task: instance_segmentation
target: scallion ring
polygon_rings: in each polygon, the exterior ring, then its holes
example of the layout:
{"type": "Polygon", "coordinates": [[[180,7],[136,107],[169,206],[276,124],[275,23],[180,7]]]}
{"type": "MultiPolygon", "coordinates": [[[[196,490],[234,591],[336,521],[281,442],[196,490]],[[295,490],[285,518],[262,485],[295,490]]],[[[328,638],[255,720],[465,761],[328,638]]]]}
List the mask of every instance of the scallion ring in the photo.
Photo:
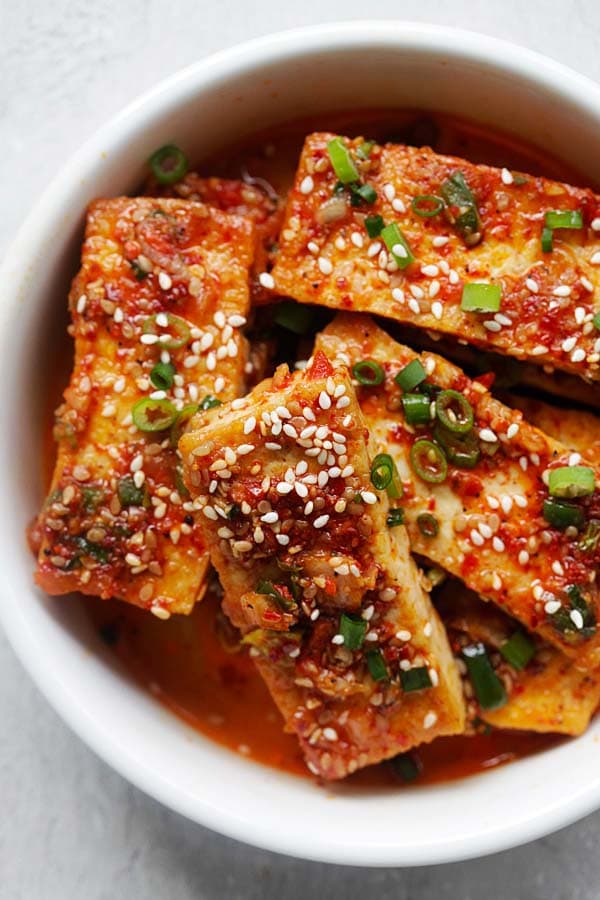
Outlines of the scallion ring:
{"type": "Polygon", "coordinates": [[[188,171],[188,161],[185,155],[181,149],[175,145],[165,145],[153,153],[149,159],[149,163],[154,176],[159,183],[166,185],[171,185],[182,179],[188,171]]]}
{"type": "Polygon", "coordinates": [[[134,424],[140,431],[147,432],[154,432],[163,431],[171,427],[178,415],[176,408],[169,400],[145,398],[137,402],[132,409],[132,419],[134,424]]]}
{"type": "Polygon", "coordinates": [[[424,537],[432,538],[437,536],[439,532],[439,523],[437,519],[433,514],[427,513],[422,513],[418,515],[416,520],[419,530],[424,537]]]}
{"type": "Polygon", "coordinates": [[[474,418],[473,409],[463,394],[450,389],[440,391],[435,400],[436,415],[442,426],[452,433],[462,435],[466,434],[473,428],[474,418]]]}
{"type": "Polygon", "coordinates": [[[158,336],[158,346],[169,349],[177,349],[185,345],[190,340],[190,328],[186,320],[176,315],[164,312],[148,317],[144,322],[142,328],[144,334],[152,334],[158,336]]]}
{"type": "Polygon", "coordinates": [[[410,450],[410,459],[412,467],[416,475],[424,481],[430,483],[441,483],[446,479],[448,466],[444,452],[438,445],[431,441],[426,439],[419,439],[412,446],[410,450]]]}
{"type": "Polygon", "coordinates": [[[386,490],[391,499],[396,499],[399,497],[401,492],[398,487],[397,480],[397,472],[394,461],[389,454],[381,453],[374,458],[371,470],[371,481],[376,490],[386,490]]]}
{"type": "Polygon", "coordinates": [[[365,359],[354,364],[352,368],[352,374],[359,384],[366,386],[377,386],[383,383],[385,376],[384,368],[378,363],[371,359],[365,359]]]}
{"type": "Polygon", "coordinates": [[[584,522],[584,514],[581,507],[573,503],[552,498],[543,501],[543,516],[549,524],[558,529],[563,530],[572,526],[578,528],[582,526],[584,522]]]}
{"type": "Polygon", "coordinates": [[[335,173],[340,182],[345,185],[358,181],[360,175],[350,153],[341,137],[336,137],[328,142],[327,147],[328,154],[335,173]]]}
{"type": "Polygon", "coordinates": [[[164,363],[160,360],[153,368],[150,374],[150,379],[152,383],[157,389],[166,391],[171,388],[174,382],[174,377],[176,373],[175,366],[171,363],[164,363]]]}
{"type": "Polygon", "coordinates": [[[568,498],[573,498],[589,496],[595,492],[595,479],[594,470],[586,466],[575,465],[577,466],[565,466],[553,469],[549,473],[548,489],[551,497],[568,498]]]}
{"type": "Polygon", "coordinates": [[[441,213],[444,208],[445,204],[443,199],[435,195],[422,194],[414,197],[411,203],[412,210],[417,215],[423,218],[428,218],[433,217],[441,213]]]}
{"type": "Polygon", "coordinates": [[[404,392],[409,392],[422,383],[426,379],[427,375],[423,366],[419,359],[414,359],[396,374],[394,380],[401,388],[404,392]]]}
{"type": "Polygon", "coordinates": [[[399,269],[403,269],[410,265],[415,259],[409,244],[399,227],[396,223],[391,223],[383,228],[381,232],[381,236],[387,248],[390,252],[399,269]]]}
{"type": "Polygon", "coordinates": [[[403,395],[402,400],[403,409],[406,421],[410,424],[415,425],[422,425],[430,423],[431,419],[431,406],[432,402],[427,395],[418,393],[408,393],[403,395]]]}

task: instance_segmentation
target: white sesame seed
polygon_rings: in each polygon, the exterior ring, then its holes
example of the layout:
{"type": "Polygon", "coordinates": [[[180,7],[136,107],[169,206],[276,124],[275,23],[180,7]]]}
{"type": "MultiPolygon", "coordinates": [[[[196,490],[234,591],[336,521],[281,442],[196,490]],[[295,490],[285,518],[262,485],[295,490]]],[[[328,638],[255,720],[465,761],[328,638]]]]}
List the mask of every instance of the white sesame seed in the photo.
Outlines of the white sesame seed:
{"type": "Polygon", "coordinates": [[[484,428],[479,431],[479,435],[480,439],[484,441],[489,443],[493,443],[498,440],[497,436],[493,430],[489,428],[484,428]]]}
{"type": "Polygon", "coordinates": [[[520,494],[513,494],[513,500],[517,506],[523,509],[527,507],[528,503],[526,497],[520,494]]]}
{"type": "Polygon", "coordinates": [[[580,464],[582,460],[581,456],[578,452],[574,452],[569,455],[568,462],[568,466],[576,466],[580,464]]]}
{"type": "Polygon", "coordinates": [[[477,529],[472,529],[470,533],[470,538],[471,542],[477,546],[482,546],[484,543],[484,539],[477,529]]]}
{"type": "Polygon", "coordinates": [[[326,514],[318,517],[313,521],[313,525],[316,529],[320,529],[324,527],[328,523],[330,516],[326,514]]]}
{"type": "Polygon", "coordinates": [[[441,320],[443,313],[443,308],[442,303],[438,301],[434,301],[431,307],[431,311],[433,315],[437,320],[441,320]]]}
{"type": "Polygon", "coordinates": [[[572,336],[567,338],[562,342],[561,347],[564,352],[568,353],[572,351],[575,346],[577,342],[577,336],[572,336]]]}
{"type": "Polygon", "coordinates": [[[432,626],[430,622],[427,622],[424,627],[423,629],[423,633],[425,637],[429,638],[431,636],[432,632],[432,626]]]}
{"type": "Polygon", "coordinates": [[[575,308],[574,313],[575,320],[578,325],[582,325],[586,317],[586,311],[584,307],[579,306],[575,308]]]}
{"type": "Polygon", "coordinates": [[[492,544],[493,548],[496,552],[503,553],[505,550],[505,545],[501,538],[494,536],[492,540],[492,544]]]}
{"type": "Polygon", "coordinates": [[[502,313],[496,313],[494,317],[495,321],[501,325],[507,327],[511,326],[513,324],[511,319],[507,316],[502,313]]]}
{"type": "Polygon", "coordinates": [[[215,521],[219,518],[215,510],[212,506],[205,506],[202,510],[205,517],[211,520],[215,521]]]}
{"type": "Polygon", "coordinates": [[[152,345],[158,342],[159,336],[155,334],[147,333],[149,334],[142,334],[140,338],[140,342],[146,345],[152,345]]]}
{"type": "Polygon", "coordinates": [[[397,243],[392,246],[391,251],[394,256],[404,259],[408,257],[408,251],[404,245],[397,243]]]}
{"type": "Polygon", "coordinates": [[[525,550],[521,550],[518,555],[518,559],[519,565],[524,566],[528,565],[529,559],[529,553],[525,550]]]}
{"type": "Polygon", "coordinates": [[[401,641],[406,642],[410,641],[412,636],[411,632],[403,629],[396,632],[396,638],[401,641]]]}
{"type": "Polygon", "coordinates": [[[484,328],[489,331],[496,333],[501,330],[501,324],[494,320],[485,320],[483,323],[484,328]]]}
{"type": "Polygon", "coordinates": [[[428,291],[428,295],[430,299],[435,298],[438,294],[440,290],[440,285],[439,280],[435,279],[430,282],[428,291]]]}
{"type": "Polygon", "coordinates": [[[87,302],[87,297],[84,293],[77,299],[76,310],[77,314],[81,314],[84,312],[87,302]]]}
{"type": "Polygon", "coordinates": [[[569,297],[571,293],[571,287],[567,285],[558,285],[552,292],[553,295],[559,297],[569,297]]]}
{"type": "Polygon", "coordinates": [[[408,305],[410,309],[414,314],[419,315],[421,311],[420,306],[417,300],[413,298],[412,297],[409,301],[408,305]]]}
{"type": "Polygon", "coordinates": [[[489,525],[481,521],[478,526],[478,530],[485,539],[492,538],[493,532],[489,525]]]}
{"type": "Polygon", "coordinates": [[[518,433],[520,427],[518,423],[511,423],[508,428],[506,434],[507,438],[510,439],[514,438],[518,433]]]}
{"type": "Polygon", "coordinates": [[[525,282],[526,286],[530,292],[538,294],[539,290],[539,286],[537,282],[532,278],[527,278],[525,282]]]}
{"type": "Polygon", "coordinates": [[[259,276],[259,282],[261,286],[267,289],[274,289],[275,283],[273,278],[270,274],[266,272],[262,272],[259,276]]]}
{"type": "Polygon", "coordinates": [[[548,353],[548,348],[544,345],[539,344],[534,347],[531,352],[532,355],[537,356],[543,355],[548,353]]]}
{"type": "Polygon", "coordinates": [[[387,200],[391,203],[395,197],[396,192],[394,185],[390,183],[386,183],[383,187],[383,193],[387,200]]]}
{"type": "Polygon", "coordinates": [[[581,612],[577,609],[570,610],[570,618],[573,623],[578,630],[581,630],[584,626],[584,620],[581,612]]]}
{"type": "Polygon", "coordinates": [[[314,183],[313,178],[309,175],[305,176],[300,185],[300,192],[305,195],[307,195],[311,193],[314,187],[314,183]]]}
{"type": "Polygon", "coordinates": [[[402,213],[406,212],[406,207],[404,203],[401,198],[396,197],[392,201],[392,207],[394,211],[402,213]]]}
{"type": "Polygon", "coordinates": [[[550,599],[545,603],[544,608],[545,612],[549,615],[555,614],[561,607],[561,602],[555,599],[550,599]]]}
{"type": "Polygon", "coordinates": [[[328,395],[326,391],[321,391],[318,398],[319,406],[324,410],[328,410],[331,406],[331,399],[329,395],[328,395]]]}
{"type": "Polygon", "coordinates": [[[501,506],[503,511],[507,516],[511,511],[513,506],[513,502],[511,496],[504,494],[501,499],[501,506]]]}
{"type": "Polygon", "coordinates": [[[582,348],[578,348],[573,351],[570,358],[572,362],[576,363],[584,361],[586,357],[586,352],[582,348]]]}
{"type": "Polygon", "coordinates": [[[367,251],[367,255],[371,258],[377,255],[382,249],[382,245],[380,241],[376,240],[377,241],[372,242],[369,247],[367,251]]]}
{"type": "Polygon", "coordinates": [[[600,217],[596,217],[590,222],[592,230],[596,231],[600,231],[600,217]]]}
{"type": "Polygon", "coordinates": [[[460,280],[460,278],[458,274],[455,270],[452,269],[448,274],[449,282],[454,285],[458,284],[460,280]]]}
{"type": "Polygon", "coordinates": [[[432,240],[432,245],[437,248],[439,248],[447,244],[449,240],[449,237],[441,235],[437,235],[432,240]]]}
{"type": "Polygon", "coordinates": [[[559,560],[554,560],[552,564],[552,569],[555,574],[559,576],[564,576],[564,568],[559,560]]]}
{"type": "Polygon", "coordinates": [[[506,168],[502,168],[501,175],[501,179],[504,185],[509,185],[513,184],[514,179],[512,173],[506,168]]]}
{"type": "Polygon", "coordinates": [[[421,273],[428,277],[434,277],[438,276],[439,272],[438,266],[432,264],[428,264],[421,267],[421,273]]]}
{"type": "Polygon", "coordinates": [[[290,540],[289,536],[285,534],[277,534],[276,536],[276,540],[279,544],[283,546],[287,546],[289,544],[290,540]]]}
{"type": "Polygon", "coordinates": [[[279,519],[278,513],[275,511],[270,511],[261,516],[261,521],[267,524],[272,524],[276,523],[279,519]]]}
{"type": "Polygon", "coordinates": [[[332,262],[331,264],[330,260],[322,256],[318,257],[318,266],[322,274],[326,275],[330,275],[333,270],[332,262]]]}
{"type": "Polygon", "coordinates": [[[436,724],[437,720],[437,714],[433,711],[429,711],[425,716],[423,722],[423,727],[426,729],[430,729],[436,724]]]}
{"type": "Polygon", "coordinates": [[[364,243],[362,235],[358,232],[354,231],[351,235],[351,242],[359,249],[363,247],[364,243]]]}
{"type": "Polygon", "coordinates": [[[600,251],[596,251],[592,256],[590,259],[590,263],[593,265],[600,265],[600,251]]]}
{"type": "Polygon", "coordinates": [[[339,634],[337,634],[332,637],[331,642],[332,643],[336,645],[340,645],[344,644],[344,639],[343,635],[339,634]]]}
{"type": "Polygon", "coordinates": [[[373,492],[367,491],[362,491],[361,494],[362,500],[368,505],[374,505],[377,501],[377,496],[373,492]]]}
{"type": "Polygon", "coordinates": [[[244,456],[249,454],[255,449],[255,445],[251,444],[240,444],[237,449],[237,454],[240,456],[244,456]]]}
{"type": "Polygon", "coordinates": [[[392,297],[396,302],[403,303],[405,302],[405,297],[404,293],[402,289],[397,287],[392,290],[392,297]]]}

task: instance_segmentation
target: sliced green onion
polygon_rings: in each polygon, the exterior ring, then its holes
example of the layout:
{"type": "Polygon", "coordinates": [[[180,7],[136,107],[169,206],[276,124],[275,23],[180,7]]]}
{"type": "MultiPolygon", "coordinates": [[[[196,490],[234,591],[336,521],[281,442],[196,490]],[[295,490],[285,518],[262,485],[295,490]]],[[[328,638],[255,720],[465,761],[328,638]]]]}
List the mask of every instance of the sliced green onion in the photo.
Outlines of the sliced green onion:
{"type": "Polygon", "coordinates": [[[391,253],[394,260],[400,269],[404,269],[413,262],[415,258],[407,241],[396,223],[391,223],[383,228],[381,232],[381,236],[388,249],[391,253]]]}
{"type": "Polygon", "coordinates": [[[441,184],[440,193],[446,204],[446,214],[450,222],[462,237],[466,244],[471,246],[481,241],[481,221],[477,204],[474,196],[467,184],[462,172],[458,171],[441,184]]]}
{"type": "Polygon", "coordinates": [[[359,158],[366,161],[369,157],[375,144],[375,141],[366,141],[361,143],[357,149],[356,153],[359,158]]]}
{"type": "Polygon", "coordinates": [[[222,405],[222,401],[212,395],[207,395],[199,402],[198,408],[203,411],[206,411],[210,409],[216,408],[222,405]]]}
{"type": "Polygon", "coordinates": [[[341,137],[337,137],[329,141],[327,147],[328,154],[337,178],[344,184],[348,184],[357,181],[360,176],[357,168],[348,149],[341,137]]]}
{"type": "Polygon", "coordinates": [[[384,227],[384,220],[382,216],[377,214],[378,215],[367,215],[364,221],[365,228],[370,238],[378,237],[384,227]]]}
{"type": "Polygon", "coordinates": [[[137,281],[143,281],[147,277],[149,273],[139,265],[138,261],[135,259],[133,260],[129,260],[129,263],[133,271],[135,277],[137,281]]]}
{"type": "Polygon", "coordinates": [[[339,632],[344,639],[344,646],[351,650],[357,650],[362,646],[368,627],[368,623],[363,619],[359,617],[351,616],[343,612],[340,617],[339,628],[339,632]]]}
{"type": "Polygon", "coordinates": [[[417,516],[416,522],[423,537],[436,537],[439,532],[439,524],[437,518],[433,515],[429,513],[422,513],[417,516]]]}
{"type": "Polygon", "coordinates": [[[351,205],[358,206],[364,203],[371,205],[377,200],[377,193],[371,185],[366,183],[364,184],[354,183],[349,185],[351,193],[351,205]]]}
{"type": "Polygon", "coordinates": [[[314,309],[308,306],[297,303],[291,300],[286,300],[277,305],[273,319],[276,324],[285,329],[299,335],[303,335],[309,332],[314,325],[315,313],[314,309]]]}
{"type": "Polygon", "coordinates": [[[481,454],[479,442],[473,430],[463,436],[450,432],[438,422],[434,429],[434,438],[443,448],[449,462],[457,468],[470,469],[474,468],[479,461],[481,454]]]}
{"type": "Polygon", "coordinates": [[[411,782],[418,778],[421,770],[418,763],[413,755],[408,753],[402,753],[390,760],[390,764],[394,772],[405,782],[411,782]]]}
{"type": "Polygon", "coordinates": [[[160,390],[167,390],[172,387],[176,371],[175,366],[171,363],[158,362],[151,371],[150,376],[150,380],[155,387],[160,390]]]}
{"type": "Polygon", "coordinates": [[[153,334],[159,336],[158,345],[165,348],[172,349],[176,349],[185,345],[190,340],[190,329],[188,323],[182,318],[176,315],[169,313],[160,313],[146,319],[143,325],[143,334],[153,334]],[[158,316],[166,317],[167,322],[166,326],[158,325],[157,320],[158,316]]]}
{"type": "Polygon", "coordinates": [[[588,639],[596,633],[596,617],[593,609],[583,596],[579,585],[573,584],[567,588],[568,603],[564,604],[554,613],[550,614],[548,618],[555,629],[570,643],[578,639],[588,639]],[[575,624],[571,615],[572,611],[576,611],[581,615],[582,627],[578,628],[575,624]]]}
{"type": "Polygon", "coordinates": [[[270,581],[262,578],[258,583],[256,589],[256,593],[272,597],[281,608],[288,611],[294,604],[270,581]]]}
{"type": "Polygon", "coordinates": [[[474,416],[472,407],[465,397],[457,391],[448,389],[440,392],[435,399],[436,415],[442,426],[454,434],[465,435],[473,428],[474,416]]]}
{"type": "Polygon", "coordinates": [[[177,417],[177,411],[174,405],[170,401],[165,399],[160,400],[156,399],[146,398],[137,402],[132,409],[132,417],[134,425],[140,430],[146,432],[152,432],[163,431],[169,428],[173,424],[177,417]]]}
{"type": "Polygon", "coordinates": [[[541,244],[542,252],[549,253],[553,251],[553,232],[550,228],[544,227],[541,234],[541,244]]]}
{"type": "Polygon", "coordinates": [[[380,681],[386,679],[388,676],[388,670],[382,654],[379,649],[375,649],[367,651],[366,656],[367,664],[370,675],[376,681],[380,681]]]}
{"type": "Polygon", "coordinates": [[[567,210],[565,211],[546,211],[544,223],[546,227],[553,230],[560,229],[583,229],[583,218],[581,210],[567,210]]]}
{"type": "Polygon", "coordinates": [[[172,447],[177,447],[182,434],[187,423],[198,410],[200,406],[196,404],[188,404],[180,410],[175,421],[171,427],[170,436],[170,443],[172,447]]]}
{"type": "Polygon", "coordinates": [[[552,252],[553,248],[553,231],[559,229],[583,229],[583,217],[580,210],[567,210],[565,211],[550,211],[546,212],[542,232],[541,243],[543,252],[552,252]]]}
{"type": "Polygon", "coordinates": [[[485,710],[497,709],[505,705],[508,699],[504,685],[494,670],[484,645],[480,642],[463,648],[462,655],[480,707],[485,710]]]}
{"type": "Polygon", "coordinates": [[[434,195],[421,194],[412,199],[411,206],[415,214],[424,218],[429,218],[438,215],[444,208],[445,204],[443,199],[434,195]]]}
{"type": "Polygon", "coordinates": [[[487,313],[494,313],[500,310],[502,294],[502,289],[500,285],[494,284],[472,282],[464,285],[461,300],[461,310],[468,312],[487,313]]]}
{"type": "Polygon", "coordinates": [[[591,519],[588,524],[584,533],[578,545],[578,549],[584,553],[591,553],[597,550],[600,539],[600,520],[596,519],[591,519]]]}
{"type": "Polygon", "coordinates": [[[553,499],[544,500],[543,507],[543,515],[547,522],[557,529],[563,530],[570,526],[581,527],[584,521],[584,514],[582,509],[575,504],[564,501],[553,499]]]}
{"type": "Polygon", "coordinates": [[[414,359],[406,366],[396,374],[394,381],[400,386],[403,391],[407,392],[411,391],[422,382],[426,379],[427,375],[419,359],[414,359]]]}
{"type": "Polygon", "coordinates": [[[534,656],[536,651],[535,645],[523,631],[518,630],[505,642],[500,646],[499,651],[506,661],[514,668],[518,670],[524,669],[534,656]]]}
{"type": "Polygon", "coordinates": [[[382,384],[385,378],[385,374],[384,370],[380,364],[373,360],[372,359],[362,360],[354,364],[352,368],[352,374],[359,384],[366,386],[376,386],[382,384]]]}
{"type": "Polygon", "coordinates": [[[407,670],[400,670],[400,682],[405,693],[423,690],[432,687],[432,683],[428,668],[425,666],[420,666],[411,668],[407,670]]]}
{"type": "Polygon", "coordinates": [[[598,330],[600,330],[600,312],[599,312],[594,315],[594,316],[592,320],[594,327],[598,330]]]}
{"type": "Polygon", "coordinates": [[[402,398],[403,409],[406,420],[409,424],[417,425],[428,424],[431,420],[431,402],[430,398],[423,394],[415,393],[407,393],[402,398]]]}
{"type": "Polygon", "coordinates": [[[379,454],[374,458],[371,470],[371,481],[376,490],[386,490],[390,499],[397,499],[401,493],[397,483],[397,479],[398,475],[395,464],[392,458],[389,454],[379,454]]]}
{"type": "Polygon", "coordinates": [[[188,161],[185,155],[181,149],[175,145],[164,145],[153,153],[149,159],[149,163],[154,176],[159,183],[167,185],[171,185],[182,179],[188,170],[188,161]]]}
{"type": "Polygon", "coordinates": [[[403,508],[391,508],[388,513],[386,521],[387,527],[390,528],[396,527],[403,524],[404,520],[404,512],[403,508]]]}
{"type": "Polygon", "coordinates": [[[412,467],[416,475],[424,481],[431,483],[442,483],[445,479],[447,475],[447,462],[443,451],[438,445],[427,439],[421,439],[416,441],[411,448],[410,453],[410,459],[412,467]]]}
{"type": "Polygon", "coordinates": [[[574,498],[588,496],[595,492],[595,476],[592,468],[577,465],[557,468],[550,471],[548,486],[550,496],[564,498],[574,498]]]}
{"type": "Polygon", "coordinates": [[[132,476],[124,476],[117,481],[117,496],[122,507],[139,506],[143,506],[146,494],[143,486],[137,487],[132,476]]]}

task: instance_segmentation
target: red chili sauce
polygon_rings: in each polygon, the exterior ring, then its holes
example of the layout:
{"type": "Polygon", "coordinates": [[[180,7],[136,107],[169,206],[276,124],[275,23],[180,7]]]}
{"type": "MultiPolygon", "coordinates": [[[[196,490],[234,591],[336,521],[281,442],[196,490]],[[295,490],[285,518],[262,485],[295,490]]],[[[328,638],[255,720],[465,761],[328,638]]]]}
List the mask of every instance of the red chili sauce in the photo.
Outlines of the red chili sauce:
{"type": "MultiPolygon", "coordinates": [[[[129,675],[188,724],[211,739],[258,762],[309,778],[294,736],[283,732],[283,720],[246,652],[239,649],[231,629],[220,612],[217,591],[210,590],[191,616],[161,621],[146,612],[117,601],[106,602],[90,597],[80,599],[95,625],[129,675]]],[[[405,111],[397,113],[354,113],[293,122],[264,134],[256,135],[204,162],[199,169],[201,174],[265,179],[279,193],[284,193],[291,183],[304,136],[313,130],[329,130],[376,139],[432,146],[436,151],[577,183],[581,178],[544,152],[473,124],[444,116],[405,111]]],[[[541,751],[565,739],[553,735],[493,730],[484,735],[439,738],[429,745],[418,748],[414,755],[420,769],[418,783],[433,783],[459,778],[541,751]]],[[[401,787],[405,783],[389,763],[381,763],[349,777],[337,790],[401,787]]],[[[46,443],[44,464],[48,482],[55,452],[51,438],[46,443]]],[[[59,383],[51,396],[52,409],[58,404],[59,383]]],[[[68,376],[64,370],[56,380],[63,386],[68,376]]],[[[71,364],[70,352],[64,352],[65,368],[71,364]]]]}

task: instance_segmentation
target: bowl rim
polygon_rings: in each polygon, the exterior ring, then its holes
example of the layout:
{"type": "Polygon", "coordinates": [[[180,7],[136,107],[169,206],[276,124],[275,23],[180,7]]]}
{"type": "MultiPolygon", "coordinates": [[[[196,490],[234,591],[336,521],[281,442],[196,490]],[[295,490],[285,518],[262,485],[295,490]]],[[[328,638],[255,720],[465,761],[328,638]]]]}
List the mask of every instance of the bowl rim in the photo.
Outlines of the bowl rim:
{"type": "MultiPolygon", "coordinates": [[[[259,63],[274,63],[316,52],[363,47],[402,47],[430,53],[442,53],[447,58],[465,59],[529,80],[600,117],[600,87],[590,79],[537,52],[474,31],[407,21],[382,19],[327,23],[268,34],[220,51],[179,70],[138,97],[93,134],[69,159],[31,210],[8,249],[0,271],[5,297],[0,315],[0,335],[4,340],[10,321],[10,310],[20,303],[24,276],[32,257],[32,247],[37,247],[56,215],[55,209],[73,180],[94,172],[102,153],[130,131],[201,90],[208,91],[220,81],[251,70],[259,63]]],[[[587,791],[570,797],[514,826],[499,827],[461,845],[451,840],[434,840],[425,848],[403,852],[401,847],[366,848],[358,860],[354,850],[335,840],[316,847],[309,833],[301,840],[282,829],[276,833],[257,822],[250,833],[244,822],[159,778],[124,751],[117,738],[102,728],[92,715],[84,715],[59,679],[52,675],[52,654],[38,655],[25,618],[8,613],[16,597],[0,606],[0,621],[14,651],[38,688],[67,724],[90,748],[128,781],[169,808],[219,833],[265,849],[310,860],[358,866],[421,865],[463,860],[503,850],[531,841],[573,822],[600,807],[600,779],[587,791]]],[[[12,591],[9,577],[3,586],[6,594],[12,591]]]]}

